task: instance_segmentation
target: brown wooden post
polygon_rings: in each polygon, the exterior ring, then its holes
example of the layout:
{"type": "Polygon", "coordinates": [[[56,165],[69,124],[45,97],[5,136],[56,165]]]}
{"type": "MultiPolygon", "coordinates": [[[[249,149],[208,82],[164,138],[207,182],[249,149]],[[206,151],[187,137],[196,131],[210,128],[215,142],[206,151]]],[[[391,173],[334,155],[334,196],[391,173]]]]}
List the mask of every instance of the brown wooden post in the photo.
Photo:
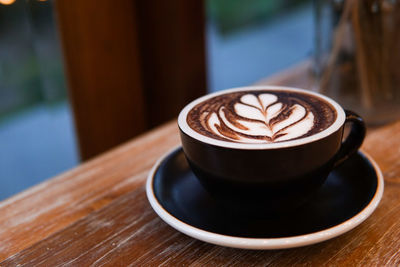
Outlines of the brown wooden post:
{"type": "Polygon", "coordinates": [[[195,98],[206,93],[205,20],[204,1],[172,0],[168,1],[160,0],[147,0],[145,1],[136,1],[137,5],[141,50],[144,87],[148,108],[148,122],[153,126],[176,117],[183,106],[195,98]]]}
{"type": "Polygon", "coordinates": [[[185,104],[196,97],[206,93],[204,25],[204,2],[179,0],[165,1],[154,0],[146,1],[118,0],[57,0],[55,6],[57,14],[65,62],[70,97],[73,109],[81,156],[84,160],[115,146],[150,128],[175,117],[185,104]]]}
{"type": "Polygon", "coordinates": [[[108,0],[56,0],[56,7],[68,81],[68,86],[73,109],[81,156],[83,161],[120,143],[145,130],[147,126],[144,111],[144,101],[139,63],[138,43],[136,31],[137,27],[135,8],[134,2],[127,0],[112,1],[108,0]]]}

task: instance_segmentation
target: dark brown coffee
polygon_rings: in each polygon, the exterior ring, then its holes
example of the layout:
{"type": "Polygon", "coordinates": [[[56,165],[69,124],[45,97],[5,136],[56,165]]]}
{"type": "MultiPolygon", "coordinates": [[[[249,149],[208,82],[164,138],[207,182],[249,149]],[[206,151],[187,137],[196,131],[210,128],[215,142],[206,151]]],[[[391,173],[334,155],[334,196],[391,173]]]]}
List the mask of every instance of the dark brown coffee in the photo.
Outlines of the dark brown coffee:
{"type": "Polygon", "coordinates": [[[325,130],[336,121],[337,114],[336,109],[329,103],[323,99],[317,96],[296,91],[268,90],[250,90],[246,91],[238,91],[215,96],[196,105],[190,110],[186,118],[187,124],[195,131],[205,136],[219,140],[242,143],[267,143],[280,142],[298,139],[313,135],[325,130]]]}

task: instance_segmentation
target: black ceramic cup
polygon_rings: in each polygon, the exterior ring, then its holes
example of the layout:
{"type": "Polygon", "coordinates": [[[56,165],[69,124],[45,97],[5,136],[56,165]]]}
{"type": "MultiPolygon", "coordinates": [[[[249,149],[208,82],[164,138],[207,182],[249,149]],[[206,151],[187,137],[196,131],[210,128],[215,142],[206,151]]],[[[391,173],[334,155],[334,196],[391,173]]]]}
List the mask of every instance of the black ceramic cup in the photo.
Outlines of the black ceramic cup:
{"type": "Polygon", "coordinates": [[[264,211],[279,212],[298,207],[313,195],[324,182],[332,169],[340,164],[358,150],[364,139],[366,130],[363,120],[353,112],[344,110],[341,106],[328,97],[312,92],[300,89],[274,86],[232,88],[231,89],[204,96],[187,105],[180,113],[178,120],[183,151],[192,170],[206,190],[221,204],[233,210],[255,212],[262,210],[264,211]],[[188,125],[187,118],[188,112],[195,106],[200,103],[216,96],[232,92],[248,91],[249,90],[277,90],[299,92],[319,98],[328,103],[333,107],[336,113],[336,120],[326,129],[314,135],[289,141],[265,144],[252,144],[223,141],[202,135],[194,130],[188,125]],[[343,141],[344,125],[349,123],[350,129],[349,134],[343,141]]]}

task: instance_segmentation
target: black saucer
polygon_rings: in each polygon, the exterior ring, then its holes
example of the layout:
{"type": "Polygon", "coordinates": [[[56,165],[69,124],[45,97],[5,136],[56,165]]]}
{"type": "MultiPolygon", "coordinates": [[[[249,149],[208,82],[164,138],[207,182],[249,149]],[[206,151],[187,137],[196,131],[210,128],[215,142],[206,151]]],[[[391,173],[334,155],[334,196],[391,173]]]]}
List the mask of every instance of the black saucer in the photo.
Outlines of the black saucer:
{"type": "MultiPolygon", "coordinates": [[[[336,236],[355,227],[371,214],[378,204],[383,192],[383,180],[378,167],[367,156],[359,152],[330,174],[326,182],[312,200],[300,208],[281,216],[254,219],[233,214],[219,207],[214,200],[203,188],[189,168],[181,148],[177,148],[157,163],[149,177],[147,191],[150,202],[158,214],[170,225],[187,234],[196,237],[198,233],[190,234],[197,229],[203,234],[203,232],[231,237],[272,239],[302,236],[334,228],[341,225],[340,233],[333,232],[327,232],[328,235],[336,236]],[[343,228],[343,222],[353,226],[348,229],[343,228]],[[366,211],[363,217],[357,216],[366,211]]],[[[219,243],[212,240],[198,238],[213,243],[219,243]]]]}

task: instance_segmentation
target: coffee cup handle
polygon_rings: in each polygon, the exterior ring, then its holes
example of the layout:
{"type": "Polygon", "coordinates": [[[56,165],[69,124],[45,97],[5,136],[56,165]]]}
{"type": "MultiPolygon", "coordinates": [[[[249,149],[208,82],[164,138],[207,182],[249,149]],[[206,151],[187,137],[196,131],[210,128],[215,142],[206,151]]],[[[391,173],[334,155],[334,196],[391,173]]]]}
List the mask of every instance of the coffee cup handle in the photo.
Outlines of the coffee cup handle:
{"type": "Polygon", "coordinates": [[[340,148],[336,156],[335,168],[341,164],[345,161],[352,155],[357,152],[363,142],[366,134],[366,128],[365,124],[363,120],[360,116],[353,112],[348,110],[345,110],[346,117],[345,124],[351,123],[351,127],[350,132],[346,138],[342,143],[340,148]]]}

